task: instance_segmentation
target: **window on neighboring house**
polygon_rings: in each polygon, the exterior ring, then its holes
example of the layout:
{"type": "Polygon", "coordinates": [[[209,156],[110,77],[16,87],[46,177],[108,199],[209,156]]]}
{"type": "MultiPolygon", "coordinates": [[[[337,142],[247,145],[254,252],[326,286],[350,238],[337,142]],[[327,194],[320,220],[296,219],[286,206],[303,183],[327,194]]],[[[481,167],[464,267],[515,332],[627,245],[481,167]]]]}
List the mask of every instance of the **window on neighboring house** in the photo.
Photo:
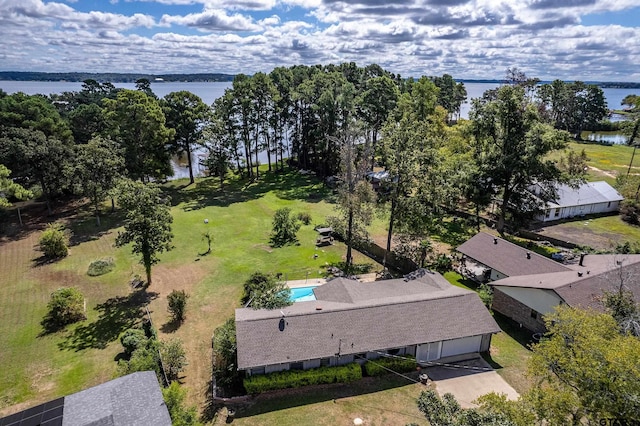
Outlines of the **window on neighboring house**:
{"type": "Polygon", "coordinates": [[[609,200],[607,207],[610,208],[611,207],[611,203],[609,200]]]}
{"type": "Polygon", "coordinates": [[[330,358],[321,358],[320,363],[320,365],[324,367],[326,366],[330,366],[330,358]]]}
{"type": "Polygon", "coordinates": [[[358,353],[360,354],[356,354],[355,357],[356,360],[361,359],[367,359],[366,353],[358,353]]]}
{"type": "Polygon", "coordinates": [[[265,367],[258,367],[251,369],[251,375],[258,374],[265,374],[265,367]]]}
{"type": "Polygon", "coordinates": [[[304,366],[303,367],[303,362],[295,362],[290,364],[290,370],[303,370],[304,366]]]}
{"type": "Polygon", "coordinates": [[[558,208],[555,211],[554,217],[558,217],[560,214],[560,210],[562,209],[558,208]]]}
{"type": "Polygon", "coordinates": [[[546,209],[545,212],[545,218],[549,218],[550,216],[550,209],[546,209]]]}
{"type": "Polygon", "coordinates": [[[398,348],[394,349],[391,349],[387,350],[387,354],[392,355],[398,355],[400,351],[400,349],[398,348]]]}
{"type": "Polygon", "coordinates": [[[533,309],[531,309],[531,313],[530,314],[531,318],[536,319],[538,319],[538,314],[539,316],[538,312],[533,309]]]}

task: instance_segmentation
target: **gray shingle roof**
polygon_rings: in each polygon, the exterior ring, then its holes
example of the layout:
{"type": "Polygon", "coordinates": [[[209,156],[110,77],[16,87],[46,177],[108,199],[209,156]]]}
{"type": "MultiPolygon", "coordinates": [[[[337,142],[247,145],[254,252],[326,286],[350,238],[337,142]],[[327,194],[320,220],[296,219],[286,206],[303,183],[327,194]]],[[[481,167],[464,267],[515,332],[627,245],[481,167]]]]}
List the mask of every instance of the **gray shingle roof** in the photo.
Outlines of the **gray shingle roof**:
{"type": "Polygon", "coordinates": [[[393,280],[364,283],[343,279],[334,280],[316,289],[316,296],[319,300],[308,302],[298,302],[282,310],[255,310],[244,308],[236,310],[236,327],[239,369],[244,369],[275,364],[301,361],[335,356],[339,351],[341,355],[353,354],[417,344],[499,332],[499,328],[475,292],[451,286],[438,274],[430,273],[416,280],[393,280]],[[325,296],[332,300],[322,300],[325,296]]]}
{"type": "Polygon", "coordinates": [[[537,288],[554,290],[569,306],[587,308],[592,308],[602,311],[603,307],[600,301],[604,291],[617,291],[622,280],[624,288],[632,292],[636,301],[640,300],[640,255],[586,255],[582,266],[575,264],[570,266],[572,270],[567,272],[563,272],[510,277],[495,281],[491,285],[498,286],[537,288]]]}
{"type": "Polygon", "coordinates": [[[523,275],[541,274],[555,272],[569,271],[569,268],[557,262],[535,253],[501,238],[482,232],[480,232],[458,247],[457,251],[485,265],[510,277],[514,276],[523,275]],[[530,258],[527,258],[527,253],[530,253],[530,258]]]}
{"type": "Polygon", "coordinates": [[[171,425],[171,420],[161,392],[155,372],[149,371],[133,373],[65,397],[63,426],[86,426],[90,425],[121,426],[171,425]]]}
{"type": "Polygon", "coordinates": [[[4,418],[0,419],[0,425],[21,426],[41,425],[54,426],[171,426],[171,420],[154,371],[133,373],[56,400],[23,411],[4,418]]]}
{"type": "Polygon", "coordinates": [[[127,375],[65,397],[64,408],[63,426],[86,426],[90,425],[121,426],[171,425],[171,418],[164,402],[155,372],[151,371],[145,371],[127,375]]]}

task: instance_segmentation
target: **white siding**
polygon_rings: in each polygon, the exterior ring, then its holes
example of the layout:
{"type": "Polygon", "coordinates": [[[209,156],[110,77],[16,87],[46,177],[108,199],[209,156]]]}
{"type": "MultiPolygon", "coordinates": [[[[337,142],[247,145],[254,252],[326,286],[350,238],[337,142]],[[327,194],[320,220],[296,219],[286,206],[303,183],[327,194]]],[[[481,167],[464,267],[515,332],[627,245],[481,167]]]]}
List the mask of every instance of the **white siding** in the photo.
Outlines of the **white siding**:
{"type": "Polygon", "coordinates": [[[472,336],[453,340],[444,341],[442,345],[442,352],[440,356],[445,357],[464,354],[477,352],[481,352],[480,351],[482,336],[472,336]]]}
{"type": "Polygon", "coordinates": [[[490,280],[492,281],[496,281],[500,279],[507,278],[507,275],[501,273],[493,269],[491,271],[490,280]]]}
{"type": "Polygon", "coordinates": [[[313,359],[315,360],[304,361],[303,364],[303,369],[305,370],[309,369],[316,368],[320,367],[320,359],[313,359]]]}
{"type": "Polygon", "coordinates": [[[527,306],[544,315],[553,311],[554,307],[561,303],[561,298],[552,290],[529,288],[516,287],[498,286],[494,286],[504,293],[509,296],[527,306]]]}
{"type": "Polygon", "coordinates": [[[278,364],[274,365],[271,365],[265,366],[265,372],[266,374],[280,371],[289,370],[289,364],[278,364]]]}

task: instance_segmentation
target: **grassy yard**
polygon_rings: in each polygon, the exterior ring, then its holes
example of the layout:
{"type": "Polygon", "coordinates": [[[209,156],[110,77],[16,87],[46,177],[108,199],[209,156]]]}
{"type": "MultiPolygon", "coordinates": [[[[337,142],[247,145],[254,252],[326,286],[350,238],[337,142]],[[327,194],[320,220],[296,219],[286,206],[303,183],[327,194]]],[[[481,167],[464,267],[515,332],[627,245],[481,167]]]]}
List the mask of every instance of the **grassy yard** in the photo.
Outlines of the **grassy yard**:
{"type": "MultiPolygon", "coordinates": [[[[429,425],[417,408],[416,401],[420,393],[426,386],[414,383],[402,377],[391,375],[372,378],[365,378],[353,384],[337,384],[274,392],[260,395],[249,403],[238,407],[234,424],[255,426],[266,425],[292,426],[296,425],[352,425],[355,418],[362,418],[365,425],[405,425],[411,423],[422,425],[429,425]]],[[[214,424],[224,424],[225,420],[221,415],[214,424]]],[[[410,374],[416,380],[417,373],[410,374]]]]}
{"type": "MultiPolygon", "coordinates": [[[[235,179],[221,191],[216,181],[211,179],[198,180],[196,184],[182,188],[184,181],[167,184],[167,191],[172,197],[174,249],[162,255],[160,263],[153,268],[153,285],[145,292],[132,292],[128,284],[133,274],[143,274],[143,270],[128,247],[117,249],[112,245],[121,223],[119,214],[105,214],[101,228],[96,228],[94,218],[82,209],[58,215],[74,233],[70,255],[59,262],[43,264],[36,249],[39,231],[47,221],[34,216],[28,228],[19,229],[13,224],[5,224],[3,229],[11,231],[0,239],[0,361],[4,368],[0,380],[0,416],[34,404],[77,391],[113,378],[116,373],[116,360],[121,350],[118,340],[120,333],[141,320],[140,305],[147,304],[161,339],[176,337],[185,343],[189,364],[182,380],[188,389],[190,401],[203,406],[209,377],[210,341],[213,330],[231,316],[239,300],[242,282],[254,271],[281,273],[284,279],[301,279],[323,276],[325,265],[339,262],[347,249],[341,243],[316,250],[314,225],[324,222],[326,216],[333,214],[333,205],[325,201],[326,191],[315,179],[293,173],[265,175],[257,184],[235,179]],[[88,319],[57,333],[43,336],[40,324],[51,292],[60,286],[76,286],[85,294],[88,319]],[[303,226],[299,232],[300,244],[272,250],[268,243],[273,212],[280,207],[290,207],[294,213],[309,212],[313,219],[311,225],[303,226]],[[169,324],[165,298],[172,289],[183,289],[190,293],[185,324],[176,329],[169,324]],[[90,277],[85,274],[91,261],[107,256],[115,258],[117,269],[101,277],[90,277]],[[213,237],[212,253],[204,256],[207,246],[201,235],[208,230],[213,237]]],[[[354,260],[359,263],[374,263],[357,252],[354,260]]]]}
{"type": "MultiPolygon", "coordinates": [[[[626,173],[633,153],[633,148],[625,145],[614,145],[610,146],[597,144],[570,142],[569,148],[578,153],[584,149],[589,159],[587,164],[592,168],[590,171],[590,180],[604,180],[611,184],[615,183],[615,176],[619,173],[626,173]]],[[[640,156],[637,156],[634,160],[631,171],[633,173],[640,173],[640,156]]]]}
{"type": "Polygon", "coordinates": [[[601,250],[613,250],[617,244],[621,244],[627,241],[636,243],[640,241],[640,227],[633,226],[623,221],[619,215],[611,215],[613,216],[591,217],[587,217],[551,226],[547,226],[536,232],[556,238],[601,250]]]}

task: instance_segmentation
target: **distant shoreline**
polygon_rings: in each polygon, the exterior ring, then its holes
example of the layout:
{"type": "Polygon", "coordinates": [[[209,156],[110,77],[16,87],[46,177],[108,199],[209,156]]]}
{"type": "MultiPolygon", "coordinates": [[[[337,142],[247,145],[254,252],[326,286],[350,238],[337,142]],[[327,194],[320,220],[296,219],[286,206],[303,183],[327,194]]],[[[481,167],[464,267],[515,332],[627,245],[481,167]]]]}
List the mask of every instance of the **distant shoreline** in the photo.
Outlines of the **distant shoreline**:
{"type": "Polygon", "coordinates": [[[0,80],[13,81],[36,81],[59,82],[83,82],[90,79],[100,82],[123,83],[134,83],[138,80],[142,79],[146,79],[153,83],[168,82],[228,82],[233,81],[234,75],[218,73],[186,74],[152,74],[130,73],[81,73],[77,72],[69,73],[20,72],[8,71],[0,71],[0,80]]]}
{"type": "MultiPolygon", "coordinates": [[[[134,83],[140,79],[146,79],[153,83],[172,82],[232,82],[236,75],[220,73],[163,74],[121,73],[84,73],[80,72],[60,73],[32,72],[4,71],[0,71],[0,80],[17,81],[82,82],[86,80],[91,79],[101,82],[124,83],[134,83]]],[[[610,82],[588,81],[584,83],[598,85],[599,87],[606,88],[640,89],[640,82],[610,82]]],[[[458,82],[467,83],[494,84],[501,84],[505,80],[497,79],[454,79],[458,82]]],[[[550,83],[550,81],[542,81],[539,83],[550,83]]]]}

